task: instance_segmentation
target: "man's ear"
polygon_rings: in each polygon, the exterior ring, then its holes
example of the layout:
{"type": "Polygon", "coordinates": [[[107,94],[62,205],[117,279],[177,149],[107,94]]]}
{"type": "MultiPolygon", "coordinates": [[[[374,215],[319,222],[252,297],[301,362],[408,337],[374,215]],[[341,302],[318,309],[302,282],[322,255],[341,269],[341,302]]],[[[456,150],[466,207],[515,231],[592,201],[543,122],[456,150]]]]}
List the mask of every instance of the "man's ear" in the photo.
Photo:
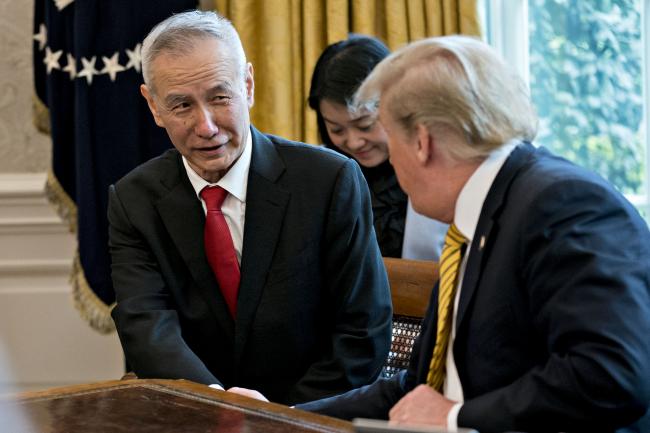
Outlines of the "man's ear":
{"type": "Polygon", "coordinates": [[[140,87],[141,94],[146,100],[149,108],[153,115],[156,124],[161,127],[164,127],[164,123],[160,115],[159,110],[151,92],[148,87],[144,83],[140,87]]]}
{"type": "Polygon", "coordinates": [[[423,164],[427,164],[433,155],[435,143],[434,142],[434,138],[429,130],[425,125],[421,124],[417,124],[416,136],[417,144],[416,157],[419,162],[423,164]]]}
{"type": "Polygon", "coordinates": [[[249,62],[246,67],[246,75],[245,79],[246,89],[247,102],[249,110],[253,106],[254,102],[254,92],[255,88],[254,81],[254,72],[252,64],[249,62]]]}

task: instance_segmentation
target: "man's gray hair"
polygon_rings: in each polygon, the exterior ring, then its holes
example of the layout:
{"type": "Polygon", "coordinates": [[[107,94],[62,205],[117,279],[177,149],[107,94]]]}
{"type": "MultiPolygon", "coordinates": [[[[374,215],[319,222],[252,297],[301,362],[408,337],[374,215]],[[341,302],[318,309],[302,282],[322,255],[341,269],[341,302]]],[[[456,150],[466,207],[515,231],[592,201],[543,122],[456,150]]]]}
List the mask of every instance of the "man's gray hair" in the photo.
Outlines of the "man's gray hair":
{"type": "Polygon", "coordinates": [[[141,53],[142,61],[142,70],[145,84],[151,89],[153,78],[150,64],[162,53],[185,54],[191,52],[195,45],[196,39],[207,38],[214,38],[225,43],[231,50],[234,59],[244,78],[246,71],[246,58],[241,41],[237,32],[230,21],[214,12],[193,10],[173,15],[155,26],[143,41],[141,53]]]}
{"type": "Polygon", "coordinates": [[[381,62],[366,79],[357,92],[354,103],[356,109],[375,110],[380,104],[396,123],[410,134],[414,133],[418,124],[424,125],[431,131],[440,127],[452,130],[466,138],[465,143],[446,149],[450,155],[458,159],[478,159],[486,157],[490,152],[513,139],[532,140],[537,132],[537,117],[524,83],[491,47],[475,38],[457,35],[424,39],[406,46],[395,52],[381,62]]]}

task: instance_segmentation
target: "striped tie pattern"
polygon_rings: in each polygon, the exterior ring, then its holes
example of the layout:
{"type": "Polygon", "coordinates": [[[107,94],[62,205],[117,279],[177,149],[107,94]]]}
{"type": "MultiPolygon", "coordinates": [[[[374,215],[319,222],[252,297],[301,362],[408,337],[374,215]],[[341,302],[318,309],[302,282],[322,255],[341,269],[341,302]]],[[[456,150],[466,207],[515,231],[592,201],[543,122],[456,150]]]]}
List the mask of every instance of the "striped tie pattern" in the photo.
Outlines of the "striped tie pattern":
{"type": "Polygon", "coordinates": [[[436,341],[427,378],[428,385],[441,392],[445,377],[445,363],[452,322],[453,310],[453,300],[457,289],[458,273],[462,257],[462,248],[466,240],[453,223],[449,228],[446,235],[440,261],[440,275],[439,284],[437,328],[436,341]]]}

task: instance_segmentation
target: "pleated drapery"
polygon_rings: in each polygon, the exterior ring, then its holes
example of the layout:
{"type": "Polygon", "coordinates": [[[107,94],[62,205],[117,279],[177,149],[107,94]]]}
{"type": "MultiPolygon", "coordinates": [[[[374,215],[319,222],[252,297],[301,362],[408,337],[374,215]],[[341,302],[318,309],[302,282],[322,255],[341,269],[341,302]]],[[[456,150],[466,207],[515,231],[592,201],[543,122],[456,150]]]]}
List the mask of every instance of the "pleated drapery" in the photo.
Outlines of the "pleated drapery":
{"type": "Polygon", "coordinates": [[[318,57],[324,48],[331,43],[345,39],[350,32],[372,35],[380,38],[393,50],[409,42],[426,37],[460,33],[468,35],[480,35],[475,0],[213,0],[202,2],[204,8],[212,8],[232,21],[239,33],[249,61],[253,63],[256,84],[255,95],[255,105],[252,111],[252,122],[262,131],[310,143],[319,143],[315,115],[307,106],[306,102],[313,68],[318,57]]]}

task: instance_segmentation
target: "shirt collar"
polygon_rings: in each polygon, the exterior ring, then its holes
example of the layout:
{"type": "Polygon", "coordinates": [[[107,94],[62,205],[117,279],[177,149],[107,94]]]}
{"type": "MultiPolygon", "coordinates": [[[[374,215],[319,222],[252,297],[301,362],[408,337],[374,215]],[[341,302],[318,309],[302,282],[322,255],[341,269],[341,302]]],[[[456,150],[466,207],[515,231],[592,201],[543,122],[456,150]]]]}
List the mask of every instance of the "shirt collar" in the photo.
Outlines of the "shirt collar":
{"type": "Polygon", "coordinates": [[[489,155],[479,166],[466,183],[462,189],[457,200],[455,209],[454,222],[459,231],[463,234],[470,244],[474,236],[482,208],[487,195],[498,173],[510,154],[521,140],[516,139],[510,141],[504,145],[493,151],[489,155]]]}
{"type": "Polygon", "coordinates": [[[225,189],[228,193],[232,195],[242,202],[246,201],[247,184],[252,154],[252,131],[249,129],[243,152],[238,159],[217,183],[209,183],[201,177],[193,170],[184,156],[182,158],[183,163],[190,181],[194,189],[197,196],[200,200],[200,193],[203,188],[207,186],[219,186],[225,189]]]}

